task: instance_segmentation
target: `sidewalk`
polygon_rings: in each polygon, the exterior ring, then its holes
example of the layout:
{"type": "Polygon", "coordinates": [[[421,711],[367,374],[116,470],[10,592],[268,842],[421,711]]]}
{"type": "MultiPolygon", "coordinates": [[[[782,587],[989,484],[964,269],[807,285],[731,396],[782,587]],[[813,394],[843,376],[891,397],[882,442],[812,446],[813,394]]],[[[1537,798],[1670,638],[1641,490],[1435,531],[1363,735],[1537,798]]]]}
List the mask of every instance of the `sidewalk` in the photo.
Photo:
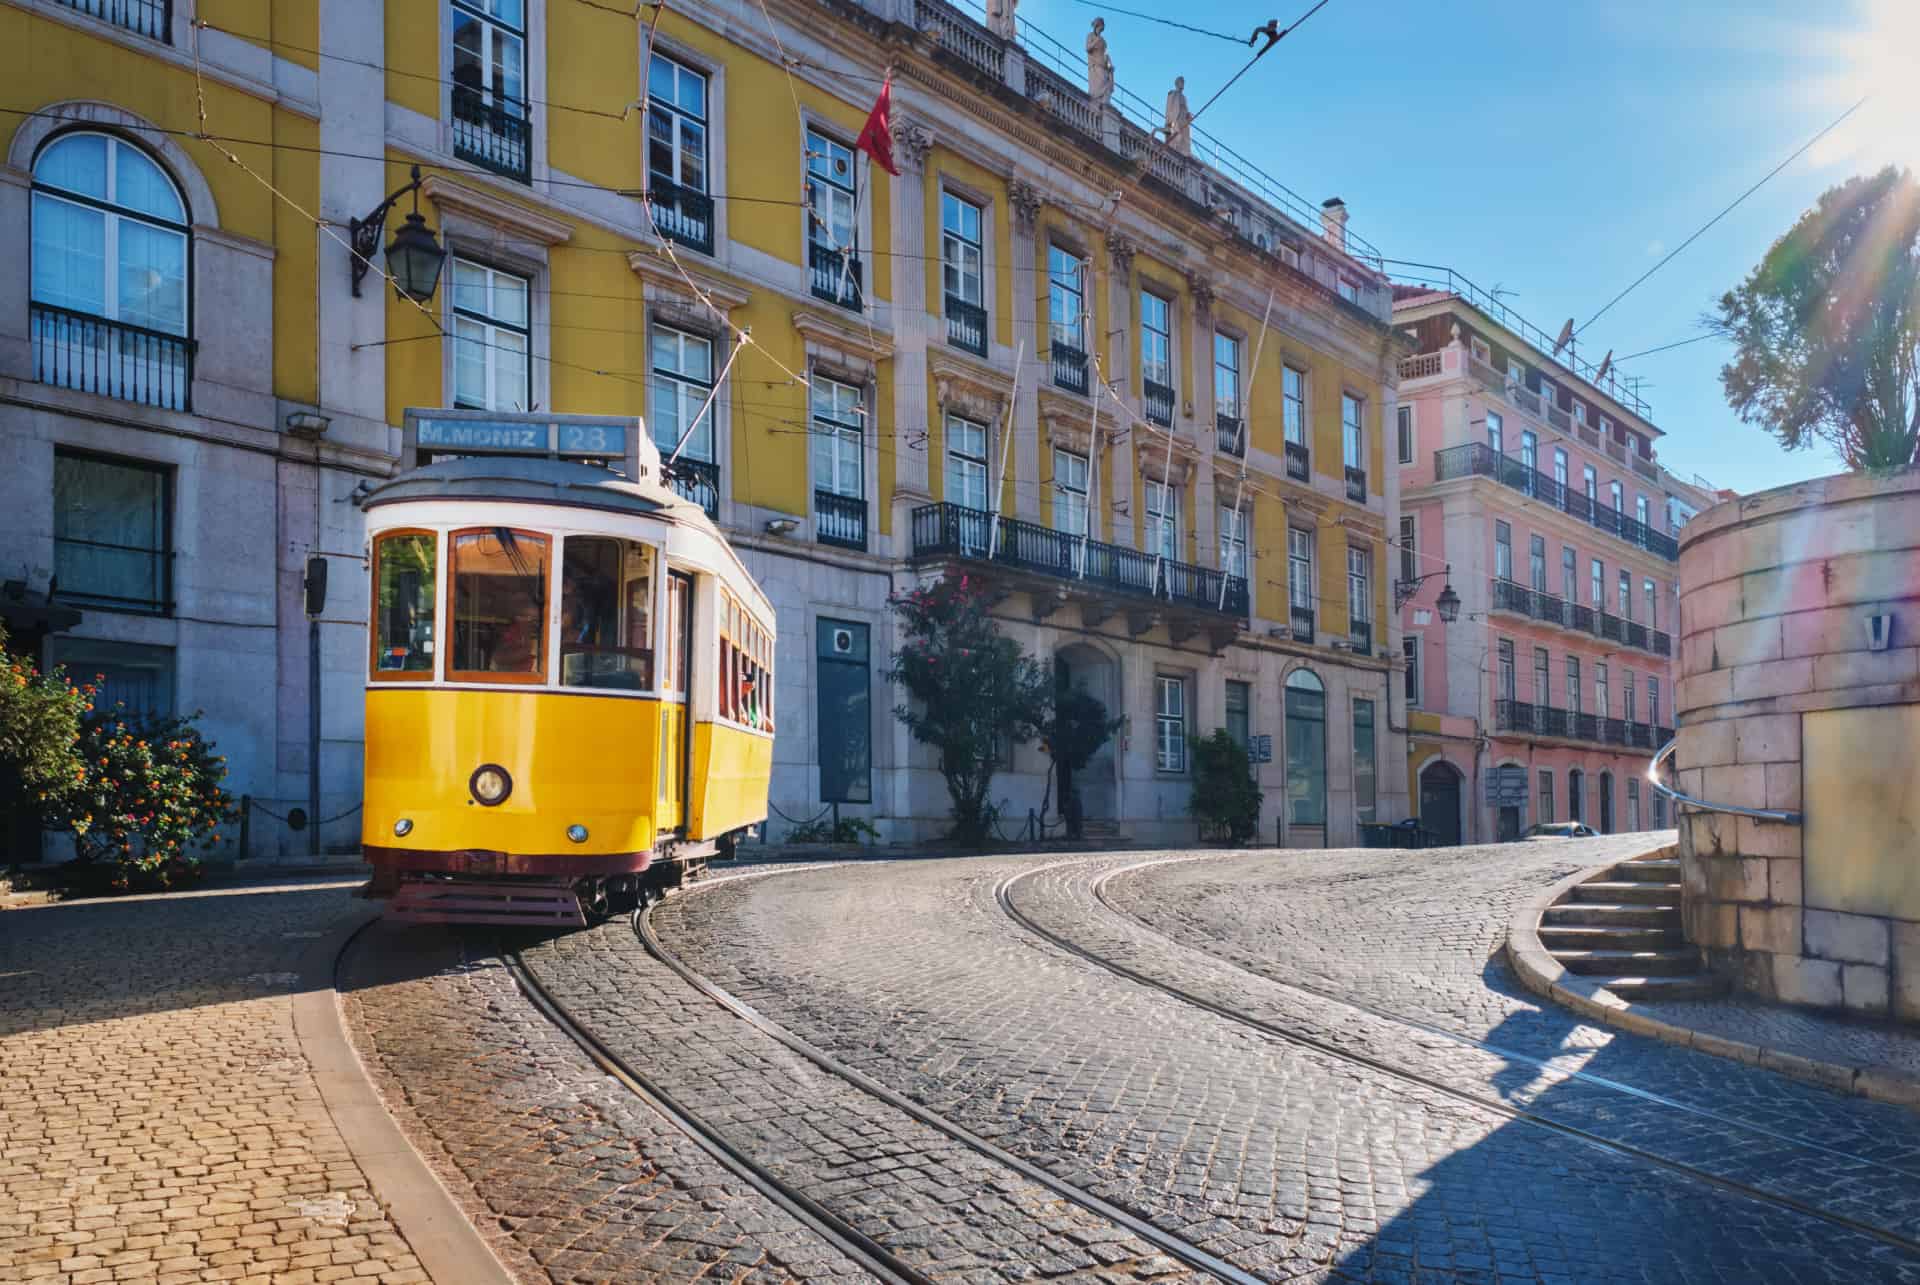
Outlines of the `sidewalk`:
{"type": "Polygon", "coordinates": [[[1920,1029],[1774,1003],[1740,995],[1700,1000],[1628,1001],[1563,968],[1544,948],[1536,931],[1543,911],[1570,887],[1608,869],[1612,863],[1579,872],[1522,905],[1508,925],[1507,956],[1528,989],[1605,1024],[1733,1060],[1769,1068],[1789,1077],[1869,1099],[1920,1108],[1920,1029]]]}
{"type": "Polygon", "coordinates": [[[8,911],[0,919],[0,1130],[0,1278],[82,1285],[109,1280],[317,1282],[352,1277],[400,1285],[429,1279],[330,1115],[311,1058],[315,1041],[296,1029],[296,1010],[316,952],[369,913],[349,892],[358,881],[334,879],[155,896],[73,902],[8,911]]]}

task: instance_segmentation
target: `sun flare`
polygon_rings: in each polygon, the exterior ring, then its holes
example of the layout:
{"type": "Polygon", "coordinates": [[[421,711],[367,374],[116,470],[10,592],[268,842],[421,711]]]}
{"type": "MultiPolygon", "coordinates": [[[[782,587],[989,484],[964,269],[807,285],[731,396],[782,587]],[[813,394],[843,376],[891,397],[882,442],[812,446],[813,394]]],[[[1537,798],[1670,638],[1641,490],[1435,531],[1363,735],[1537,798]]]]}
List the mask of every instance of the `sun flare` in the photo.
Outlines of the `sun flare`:
{"type": "Polygon", "coordinates": [[[1847,160],[1866,168],[1892,163],[1920,171],[1920,4],[1913,0],[1865,0],[1860,28],[1840,41],[1844,69],[1838,89],[1849,104],[1865,96],[1865,104],[1825,141],[1814,157],[1816,162],[1847,160]]]}

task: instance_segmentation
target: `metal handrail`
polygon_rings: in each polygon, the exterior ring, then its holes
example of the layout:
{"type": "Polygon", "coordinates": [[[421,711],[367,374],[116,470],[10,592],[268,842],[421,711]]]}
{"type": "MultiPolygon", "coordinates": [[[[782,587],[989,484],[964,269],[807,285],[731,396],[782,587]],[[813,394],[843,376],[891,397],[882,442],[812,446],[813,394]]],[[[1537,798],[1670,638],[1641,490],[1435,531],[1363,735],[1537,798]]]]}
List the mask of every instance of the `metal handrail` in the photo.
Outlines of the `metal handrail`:
{"type": "Polygon", "coordinates": [[[1698,809],[1746,817],[1752,819],[1794,825],[1803,824],[1803,814],[1797,811],[1749,808],[1735,805],[1714,803],[1692,797],[1666,785],[1659,777],[1660,769],[1677,748],[1677,737],[1666,743],[1651,759],[1646,776],[1652,788],[1678,805],[1690,806],[1698,809]]]}

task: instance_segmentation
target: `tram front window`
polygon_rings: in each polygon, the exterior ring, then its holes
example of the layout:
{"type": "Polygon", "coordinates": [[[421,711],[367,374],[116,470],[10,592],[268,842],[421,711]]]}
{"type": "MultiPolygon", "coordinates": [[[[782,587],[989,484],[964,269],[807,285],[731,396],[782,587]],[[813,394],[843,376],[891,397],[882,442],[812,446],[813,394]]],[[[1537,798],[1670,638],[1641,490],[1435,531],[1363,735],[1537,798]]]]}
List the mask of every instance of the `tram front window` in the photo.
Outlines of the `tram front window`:
{"type": "Polygon", "coordinates": [[[654,550],[649,546],[611,537],[567,537],[563,552],[561,612],[561,681],[563,686],[649,692],[653,686],[652,606],[654,550]]]}
{"type": "Polygon", "coordinates": [[[544,677],[544,635],[550,542],[546,536],[500,527],[475,531],[455,532],[451,537],[451,565],[453,580],[453,637],[448,676],[452,680],[538,682],[544,677]]]}
{"type": "Polygon", "coordinates": [[[375,545],[376,600],[373,669],[376,677],[399,678],[431,674],[434,656],[436,536],[422,531],[382,535],[375,545]]]}

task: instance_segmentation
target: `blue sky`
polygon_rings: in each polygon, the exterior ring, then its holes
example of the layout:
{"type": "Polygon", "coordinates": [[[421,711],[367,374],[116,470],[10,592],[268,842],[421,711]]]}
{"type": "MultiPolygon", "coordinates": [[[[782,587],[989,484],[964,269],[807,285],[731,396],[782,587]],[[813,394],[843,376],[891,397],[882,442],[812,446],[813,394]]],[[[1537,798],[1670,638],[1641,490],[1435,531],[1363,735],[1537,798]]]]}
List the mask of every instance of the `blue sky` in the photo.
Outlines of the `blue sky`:
{"type": "MultiPolygon", "coordinates": [[[[1758,0],[1596,0],[1592,3],[1524,3],[1520,0],[1331,0],[1209,109],[1199,123],[1306,198],[1344,197],[1356,230],[1390,257],[1452,266],[1485,287],[1507,287],[1510,305],[1551,334],[1572,314],[1577,325],[1876,84],[1876,98],[1831,137],[1781,173],[1582,335],[1582,355],[1629,354],[1699,334],[1698,321],[1827,187],[1885,163],[1920,161],[1920,61],[1914,58],[1920,0],[1843,0],[1826,6],[1758,0]]],[[[1713,339],[1630,362],[1665,437],[1657,449],[1669,468],[1745,492],[1838,471],[1840,461],[1824,448],[1787,454],[1760,428],[1742,424],[1725,403],[1717,376],[1728,349],[1713,339]]],[[[1179,74],[1195,110],[1247,58],[1247,49],[1107,11],[1107,34],[1119,84],[1157,105],[1179,74]]],[[[1119,0],[1123,7],[1242,34],[1272,16],[1289,24],[1311,0],[1119,0]]],[[[1078,52],[1095,9],[1075,0],[1022,0],[1018,12],[1078,52]]]]}

